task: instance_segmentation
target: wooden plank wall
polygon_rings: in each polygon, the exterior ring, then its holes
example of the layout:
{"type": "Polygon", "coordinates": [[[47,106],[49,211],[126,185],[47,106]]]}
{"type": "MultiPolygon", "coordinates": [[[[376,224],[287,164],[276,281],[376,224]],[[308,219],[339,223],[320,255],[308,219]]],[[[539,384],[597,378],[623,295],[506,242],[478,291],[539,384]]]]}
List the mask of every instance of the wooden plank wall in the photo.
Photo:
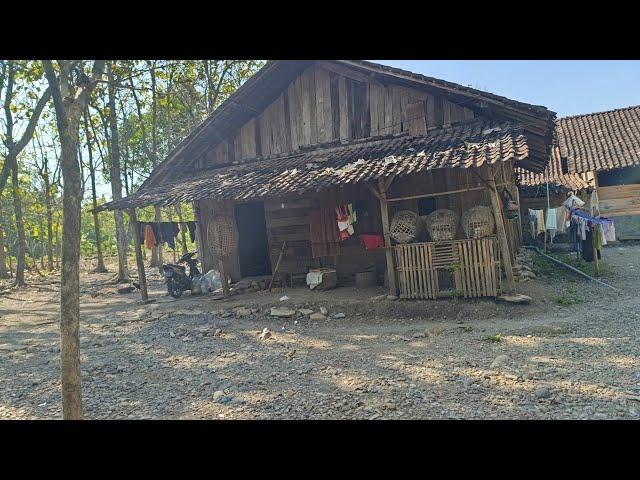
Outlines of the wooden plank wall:
{"type": "Polygon", "coordinates": [[[199,168],[203,168],[296,151],[302,146],[338,141],[347,142],[351,140],[381,135],[402,133],[423,134],[429,129],[474,118],[473,110],[455,104],[441,97],[401,86],[383,85],[370,78],[351,70],[325,62],[311,67],[294,80],[281,95],[262,112],[238,129],[232,137],[221,143],[215,143],[203,157],[199,168]]]}
{"type": "Polygon", "coordinates": [[[602,187],[598,187],[597,191],[601,214],[605,216],[609,216],[614,217],[628,215],[640,215],[640,184],[632,184],[628,185],[622,185],[602,187]]]}
{"type": "Polygon", "coordinates": [[[306,274],[311,267],[335,267],[343,285],[353,283],[355,273],[374,266],[379,275],[383,275],[385,264],[384,251],[364,251],[356,234],[363,233],[381,234],[379,203],[363,185],[333,189],[310,196],[269,200],[265,200],[265,217],[270,248],[270,254],[273,266],[277,260],[283,241],[288,242],[280,268],[281,272],[289,274],[306,274]],[[311,255],[309,216],[310,210],[321,207],[334,207],[342,203],[352,203],[356,201],[364,201],[368,207],[368,216],[359,218],[355,225],[355,235],[341,243],[341,254],[335,257],[328,257],[313,259],[311,255]]]}

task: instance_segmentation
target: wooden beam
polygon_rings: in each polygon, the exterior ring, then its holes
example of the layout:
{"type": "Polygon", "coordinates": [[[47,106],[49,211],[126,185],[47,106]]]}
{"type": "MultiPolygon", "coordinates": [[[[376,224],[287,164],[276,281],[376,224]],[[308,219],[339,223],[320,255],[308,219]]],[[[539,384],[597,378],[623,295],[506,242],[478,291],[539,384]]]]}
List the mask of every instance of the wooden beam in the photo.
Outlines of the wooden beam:
{"type": "Polygon", "coordinates": [[[515,281],[514,277],[510,251],[507,239],[503,216],[501,211],[500,204],[501,200],[497,191],[495,181],[492,176],[490,180],[488,180],[488,192],[491,199],[498,240],[498,244],[500,249],[507,281],[507,291],[510,295],[515,293],[515,281]]]}
{"type": "Polygon", "coordinates": [[[379,196],[381,211],[381,215],[384,239],[385,243],[385,252],[387,268],[389,288],[390,295],[397,296],[395,272],[393,260],[393,252],[391,248],[391,240],[389,230],[389,223],[388,204],[386,198],[385,178],[379,177],[379,196]]]}
{"type": "Polygon", "coordinates": [[[378,200],[382,202],[384,199],[376,189],[368,183],[365,184],[365,185],[378,200]]]}
{"type": "Polygon", "coordinates": [[[524,245],[523,235],[522,220],[522,211],[520,201],[519,187],[517,186],[515,187],[516,197],[516,201],[518,205],[518,230],[520,242],[521,245],[524,245]]]}
{"type": "MultiPolygon", "coordinates": [[[[138,272],[138,277],[140,286],[141,296],[144,302],[148,301],[148,294],[145,270],[140,239],[138,233],[138,224],[136,216],[135,207],[128,210],[130,221],[133,225],[134,235],[135,253],[138,272]]],[[[162,272],[161,267],[160,270],[162,272]]]]}
{"type": "Polygon", "coordinates": [[[387,192],[391,184],[395,178],[395,176],[396,175],[392,174],[387,177],[384,183],[384,191],[387,192]]]}
{"type": "MultiPolygon", "coordinates": [[[[402,197],[386,198],[387,202],[394,202],[412,200],[423,198],[428,198],[447,195],[457,194],[469,192],[473,191],[486,190],[488,187],[475,187],[469,188],[462,189],[443,192],[431,193],[402,197]]],[[[501,183],[495,186],[501,187],[506,185],[501,183]]]]}

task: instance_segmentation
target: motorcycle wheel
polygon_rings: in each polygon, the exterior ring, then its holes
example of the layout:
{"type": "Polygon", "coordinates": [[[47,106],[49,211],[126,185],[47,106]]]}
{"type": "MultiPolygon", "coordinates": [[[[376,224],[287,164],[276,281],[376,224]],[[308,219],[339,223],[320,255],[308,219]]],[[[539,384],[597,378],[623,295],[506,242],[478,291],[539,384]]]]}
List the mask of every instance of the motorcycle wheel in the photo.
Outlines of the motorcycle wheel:
{"type": "Polygon", "coordinates": [[[169,279],[168,284],[167,282],[168,293],[173,297],[177,299],[178,298],[182,295],[183,291],[172,279],[169,279]]]}

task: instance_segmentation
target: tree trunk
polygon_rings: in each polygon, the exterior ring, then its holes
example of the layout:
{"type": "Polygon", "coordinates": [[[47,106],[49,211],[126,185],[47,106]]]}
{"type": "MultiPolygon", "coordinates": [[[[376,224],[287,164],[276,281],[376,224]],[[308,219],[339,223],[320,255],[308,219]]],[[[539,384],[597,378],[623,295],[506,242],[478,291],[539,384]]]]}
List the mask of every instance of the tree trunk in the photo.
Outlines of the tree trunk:
{"type": "Polygon", "coordinates": [[[83,81],[82,86],[76,90],[75,95],[70,92],[70,65],[68,61],[59,60],[60,74],[58,78],[51,61],[42,60],[47,80],[51,89],[55,108],[57,128],[62,149],[60,161],[64,187],[63,195],[62,269],[61,274],[60,301],[61,361],[62,407],[64,419],[83,419],[83,411],[81,381],[79,324],[80,320],[79,295],[79,270],[80,252],[82,185],[80,168],[77,157],[78,135],[80,116],[85,110],[89,95],[104,67],[104,61],[93,62],[92,79],[83,81]]]}
{"type": "Polygon", "coordinates": [[[48,268],[50,271],[54,269],[53,258],[53,211],[51,199],[51,188],[48,181],[48,176],[45,185],[45,201],[46,205],[47,227],[47,248],[48,268]]]}
{"type": "MultiPolygon", "coordinates": [[[[112,197],[113,201],[119,201],[122,197],[122,186],[120,164],[120,157],[118,129],[116,111],[116,103],[115,80],[110,65],[107,69],[108,77],[108,90],[109,120],[111,132],[110,167],[110,177],[112,189],[112,197]]],[[[117,283],[130,281],[127,264],[127,242],[122,211],[116,209],[114,213],[116,228],[116,234],[118,254],[118,272],[117,283]]]]}
{"type": "Polygon", "coordinates": [[[99,216],[95,210],[97,206],[97,198],[96,183],[95,168],[93,158],[92,145],[91,145],[87,115],[85,110],[84,117],[85,134],[87,142],[88,159],[91,187],[93,212],[94,228],[96,240],[97,262],[96,272],[101,273],[107,272],[104,262],[102,250],[102,243],[99,216]]]}
{"type": "Polygon", "coordinates": [[[22,209],[22,202],[21,202],[17,168],[12,168],[11,171],[13,200],[16,225],[18,239],[17,246],[17,261],[16,268],[15,285],[20,287],[25,286],[25,279],[24,275],[25,271],[25,254],[26,246],[24,224],[22,209]]]}
{"type": "Polygon", "coordinates": [[[5,279],[10,278],[10,274],[7,270],[7,254],[5,248],[5,244],[6,244],[3,225],[4,220],[3,216],[2,205],[0,201],[0,279],[5,279]]]}
{"type": "Polygon", "coordinates": [[[83,413],[80,361],[79,324],[80,319],[79,302],[79,273],[81,210],[81,188],[80,173],[76,158],[76,147],[72,138],[63,138],[61,133],[62,153],[61,160],[64,181],[63,200],[62,259],[61,286],[61,319],[60,323],[61,335],[61,370],[63,417],[67,419],[83,419],[83,413]]]}

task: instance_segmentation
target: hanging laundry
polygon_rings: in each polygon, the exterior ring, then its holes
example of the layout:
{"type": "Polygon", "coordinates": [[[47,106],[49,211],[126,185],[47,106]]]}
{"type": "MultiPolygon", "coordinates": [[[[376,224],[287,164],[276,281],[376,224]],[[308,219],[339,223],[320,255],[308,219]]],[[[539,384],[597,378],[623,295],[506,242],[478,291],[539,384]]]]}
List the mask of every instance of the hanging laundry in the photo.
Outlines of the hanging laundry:
{"type": "Polygon", "coordinates": [[[153,228],[150,224],[146,224],[145,226],[144,241],[145,246],[147,249],[151,249],[155,247],[157,244],[156,239],[153,228]]]}
{"type": "Polygon", "coordinates": [[[616,235],[614,223],[615,222],[611,221],[603,224],[603,229],[604,237],[607,242],[615,242],[616,240],[616,235]]]}
{"type": "Polygon", "coordinates": [[[562,234],[566,233],[567,229],[567,224],[566,220],[568,211],[565,206],[560,206],[555,209],[556,215],[556,229],[558,234],[562,234]]]}
{"type": "Polygon", "coordinates": [[[339,233],[335,219],[335,210],[332,208],[313,209],[309,212],[310,238],[312,257],[315,258],[338,255],[340,252],[339,233]]]}
{"type": "MultiPolygon", "coordinates": [[[[594,247],[595,237],[593,225],[591,223],[591,227],[587,228],[585,238],[583,242],[582,257],[585,261],[590,262],[594,262],[594,247]]],[[[596,253],[599,260],[601,258],[600,251],[596,249],[596,253]]]]}
{"type": "Polygon", "coordinates": [[[529,215],[535,217],[535,234],[536,236],[544,233],[545,231],[544,211],[542,210],[529,209],[529,215]]]}
{"type": "Polygon", "coordinates": [[[160,222],[159,226],[161,233],[161,239],[162,243],[167,243],[169,247],[173,250],[175,250],[175,238],[179,232],[178,226],[176,222],[160,222]]]}
{"type": "Polygon", "coordinates": [[[353,206],[353,204],[348,204],[347,206],[349,213],[349,219],[351,223],[352,224],[356,222],[357,220],[356,211],[353,206]]]}
{"type": "Polygon", "coordinates": [[[550,208],[547,212],[546,222],[545,222],[547,231],[548,230],[557,230],[557,212],[555,208],[550,208]]]}
{"type": "Polygon", "coordinates": [[[367,250],[382,248],[384,247],[384,240],[383,236],[379,235],[361,234],[359,237],[362,246],[367,250]]]}
{"type": "Polygon", "coordinates": [[[563,204],[567,209],[573,209],[571,208],[581,207],[585,205],[585,202],[583,201],[574,194],[572,193],[563,204]]]}
{"type": "Polygon", "coordinates": [[[352,224],[354,223],[352,215],[353,209],[349,208],[351,204],[347,205],[341,205],[335,208],[335,213],[339,232],[339,236],[340,240],[345,240],[350,236],[354,234],[354,229],[352,224]]]}

